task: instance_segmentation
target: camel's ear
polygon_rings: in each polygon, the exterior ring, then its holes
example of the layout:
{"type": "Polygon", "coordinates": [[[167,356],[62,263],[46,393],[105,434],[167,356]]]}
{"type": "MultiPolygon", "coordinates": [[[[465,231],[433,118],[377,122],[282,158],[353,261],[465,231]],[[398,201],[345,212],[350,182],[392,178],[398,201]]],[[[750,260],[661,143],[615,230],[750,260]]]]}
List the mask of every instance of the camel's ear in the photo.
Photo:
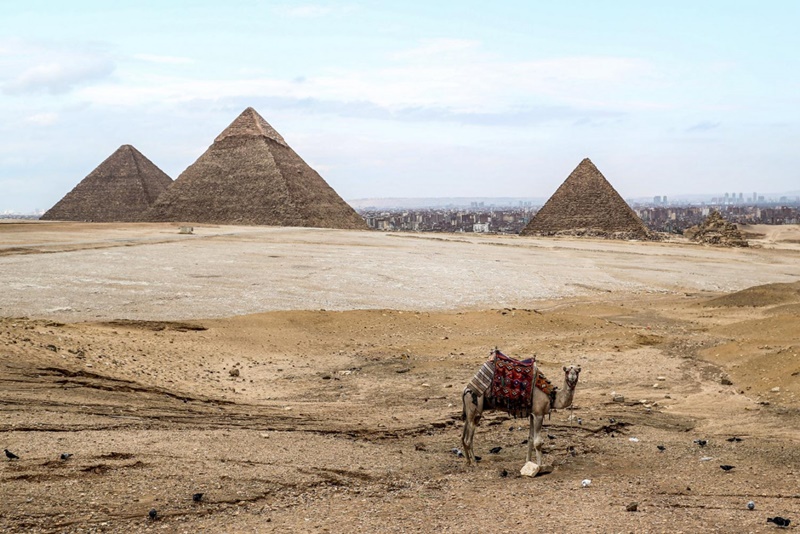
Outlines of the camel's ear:
{"type": "Polygon", "coordinates": [[[568,372],[566,365],[565,367],[564,365],[563,370],[565,373],[568,372]]]}
{"type": "Polygon", "coordinates": [[[576,373],[580,373],[581,372],[581,368],[582,367],[578,366],[576,368],[576,373]]]}

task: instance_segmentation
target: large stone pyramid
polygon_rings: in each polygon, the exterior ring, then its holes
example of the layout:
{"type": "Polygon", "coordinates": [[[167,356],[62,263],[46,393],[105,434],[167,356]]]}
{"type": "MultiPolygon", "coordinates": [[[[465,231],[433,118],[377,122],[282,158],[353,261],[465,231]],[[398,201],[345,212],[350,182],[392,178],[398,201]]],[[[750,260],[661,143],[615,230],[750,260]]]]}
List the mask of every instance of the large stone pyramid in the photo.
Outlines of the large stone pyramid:
{"type": "Polygon", "coordinates": [[[279,133],[252,108],[248,107],[216,138],[214,142],[198,160],[186,169],[145,215],[147,221],[176,221],[202,223],[320,227],[352,229],[367,229],[366,223],[322,178],[291,149],[279,133]]]}
{"type": "Polygon", "coordinates": [[[648,236],[648,230],[642,221],[589,159],[585,158],[575,169],[532,219],[522,231],[520,235],[581,235],[603,237],[630,238],[644,238],[648,236]]]}
{"type": "Polygon", "coordinates": [[[173,180],[131,145],[122,145],[40,218],[46,220],[109,222],[124,222],[140,220],[143,214],[168,187],[173,180]]]}

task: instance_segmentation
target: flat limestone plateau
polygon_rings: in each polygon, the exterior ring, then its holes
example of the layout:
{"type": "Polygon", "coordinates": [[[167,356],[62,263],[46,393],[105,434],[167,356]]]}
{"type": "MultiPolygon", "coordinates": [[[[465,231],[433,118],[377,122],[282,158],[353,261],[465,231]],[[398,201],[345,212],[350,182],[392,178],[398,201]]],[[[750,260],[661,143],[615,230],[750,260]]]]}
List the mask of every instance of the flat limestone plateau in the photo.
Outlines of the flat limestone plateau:
{"type": "Polygon", "coordinates": [[[0,532],[509,532],[772,532],[765,518],[778,515],[800,521],[800,398],[800,291],[796,249],[722,250],[690,245],[464,236],[422,236],[299,229],[203,227],[186,237],[169,225],[29,225],[0,226],[0,396],[0,442],[21,459],[0,462],[0,532]],[[517,475],[524,462],[528,422],[488,413],[475,435],[480,464],[470,469],[451,450],[460,446],[460,391],[494,346],[515,357],[537,356],[546,375],[560,384],[562,364],[583,366],[573,411],[556,412],[545,424],[545,473],[532,479],[517,475]],[[191,502],[195,492],[205,493],[201,503],[191,502]],[[152,507],[163,519],[146,519],[152,507]],[[624,395],[624,402],[613,402],[611,392],[624,395]],[[31,302],[14,295],[29,291],[31,302]],[[624,510],[636,500],[638,512],[624,510]]]}
{"type": "Polygon", "coordinates": [[[177,225],[161,224],[40,223],[0,224],[0,315],[23,315],[73,321],[100,319],[187,320],[281,310],[401,309],[423,311],[527,306],[530,301],[623,292],[637,294],[732,291],[758,284],[795,281],[800,277],[800,250],[768,248],[737,250],[668,243],[617,242],[594,240],[439,234],[409,234],[321,229],[218,226],[195,227],[193,235],[179,235],[177,225]]]}

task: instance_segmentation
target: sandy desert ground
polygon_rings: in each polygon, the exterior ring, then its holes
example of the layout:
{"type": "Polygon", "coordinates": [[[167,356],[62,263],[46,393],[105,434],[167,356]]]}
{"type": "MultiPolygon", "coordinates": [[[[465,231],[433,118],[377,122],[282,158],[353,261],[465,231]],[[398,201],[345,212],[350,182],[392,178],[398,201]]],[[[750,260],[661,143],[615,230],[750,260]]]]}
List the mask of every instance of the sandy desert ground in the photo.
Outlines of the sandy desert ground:
{"type": "Polygon", "coordinates": [[[393,234],[286,228],[198,227],[193,235],[179,235],[176,226],[51,223],[0,223],[0,442],[21,458],[1,463],[0,530],[10,532],[770,532],[777,529],[765,519],[777,515],[800,522],[800,251],[795,229],[748,228],[757,247],[741,250],[719,249],[683,243],[648,243],[488,236],[393,234]],[[482,461],[471,469],[451,450],[460,447],[460,390],[495,345],[511,356],[537,356],[545,375],[560,383],[562,364],[583,366],[573,410],[558,411],[545,424],[545,473],[533,478],[519,476],[526,450],[527,422],[497,412],[484,418],[474,441],[482,461]],[[162,518],[147,519],[154,507],[162,518]]]}

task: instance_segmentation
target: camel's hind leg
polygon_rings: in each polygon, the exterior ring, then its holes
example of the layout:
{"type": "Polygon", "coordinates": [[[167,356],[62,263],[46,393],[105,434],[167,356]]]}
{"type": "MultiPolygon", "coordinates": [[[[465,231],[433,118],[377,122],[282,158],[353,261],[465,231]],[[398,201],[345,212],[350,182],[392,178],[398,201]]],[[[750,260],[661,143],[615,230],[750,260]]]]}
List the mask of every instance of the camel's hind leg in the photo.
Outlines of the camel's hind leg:
{"type": "Polygon", "coordinates": [[[462,443],[463,451],[469,466],[475,459],[473,449],[473,440],[476,427],[479,422],[482,411],[483,397],[475,394],[467,388],[462,395],[464,422],[464,426],[462,434],[462,443]]]}
{"type": "MultiPolygon", "coordinates": [[[[542,465],[542,450],[543,440],[542,431],[544,415],[532,414],[531,419],[531,427],[533,436],[533,446],[536,452],[536,464],[540,466],[542,465]]],[[[529,450],[528,461],[530,461],[530,441],[529,444],[529,450]]]]}
{"type": "Polygon", "coordinates": [[[529,436],[527,441],[528,443],[526,459],[526,463],[531,461],[534,445],[536,434],[535,429],[534,416],[532,412],[529,417],[529,436]]]}

